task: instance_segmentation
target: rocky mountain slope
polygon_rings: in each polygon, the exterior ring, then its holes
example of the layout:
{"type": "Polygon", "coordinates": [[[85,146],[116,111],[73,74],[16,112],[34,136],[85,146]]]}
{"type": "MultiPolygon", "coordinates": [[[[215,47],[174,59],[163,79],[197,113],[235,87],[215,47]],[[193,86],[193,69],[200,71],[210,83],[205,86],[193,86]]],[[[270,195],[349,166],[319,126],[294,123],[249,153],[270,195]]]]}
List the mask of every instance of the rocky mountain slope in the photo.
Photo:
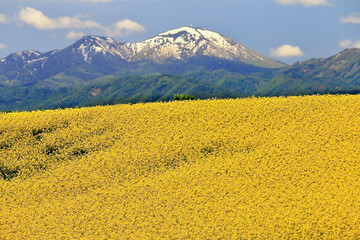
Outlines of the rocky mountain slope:
{"type": "Polygon", "coordinates": [[[37,51],[27,51],[15,53],[5,58],[0,60],[0,84],[4,86],[26,86],[39,84],[43,86],[53,86],[72,85],[78,82],[85,82],[98,77],[110,74],[120,76],[132,74],[138,75],[159,73],[174,74],[181,74],[195,70],[210,71],[221,69],[243,73],[259,72],[267,68],[279,68],[286,65],[253,51],[223,35],[203,28],[183,27],[162,33],[144,41],[136,43],[125,43],[119,42],[109,37],[86,36],[67,48],[60,50],[55,50],[45,53],[41,53],[37,51]]]}

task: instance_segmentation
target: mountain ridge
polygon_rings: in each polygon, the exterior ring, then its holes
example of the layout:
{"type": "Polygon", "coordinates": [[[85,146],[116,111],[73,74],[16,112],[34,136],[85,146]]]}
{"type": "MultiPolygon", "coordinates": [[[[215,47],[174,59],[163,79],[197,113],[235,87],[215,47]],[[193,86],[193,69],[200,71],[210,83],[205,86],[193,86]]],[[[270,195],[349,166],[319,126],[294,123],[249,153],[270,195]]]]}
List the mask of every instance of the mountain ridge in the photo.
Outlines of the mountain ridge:
{"type": "Polygon", "coordinates": [[[66,48],[42,53],[30,50],[12,54],[0,60],[0,110],[27,110],[85,106],[101,104],[129,103],[172,100],[172,94],[190,94],[198,98],[229,98],[255,96],[280,96],[337,93],[360,93],[360,49],[347,49],[327,58],[316,58],[275,69],[262,67],[235,58],[225,50],[234,47],[249,54],[249,59],[261,59],[262,55],[253,54],[241,45],[221,34],[197,28],[180,28],[162,33],[139,43],[122,43],[108,37],[86,36],[66,48]],[[211,54],[217,45],[226,47],[215,56],[211,54]],[[213,37],[211,44],[206,42],[213,37]]]}
{"type": "Polygon", "coordinates": [[[125,76],[131,74],[137,75],[162,73],[175,74],[181,74],[195,70],[210,71],[222,69],[244,73],[249,73],[287,66],[286,65],[251,50],[229,38],[215,32],[203,28],[183,27],[164,32],[141,42],[133,43],[120,42],[109,37],[105,37],[89,35],[80,39],[73,44],[61,50],[54,50],[44,53],[33,50],[28,50],[12,54],[0,60],[0,85],[7,86],[26,86],[42,84],[49,85],[54,84],[58,86],[74,79],[73,83],[90,81],[100,76],[111,75],[125,76]]]}

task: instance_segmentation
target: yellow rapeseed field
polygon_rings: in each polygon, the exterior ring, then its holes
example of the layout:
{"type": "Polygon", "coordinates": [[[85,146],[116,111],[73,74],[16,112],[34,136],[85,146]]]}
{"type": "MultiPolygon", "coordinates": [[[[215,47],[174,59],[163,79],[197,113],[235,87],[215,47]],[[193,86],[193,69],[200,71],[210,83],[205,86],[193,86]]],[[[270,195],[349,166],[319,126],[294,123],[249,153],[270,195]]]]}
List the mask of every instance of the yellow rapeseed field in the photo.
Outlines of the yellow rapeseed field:
{"type": "Polygon", "coordinates": [[[139,104],[0,114],[0,239],[222,239],[360,239],[360,95],[326,95],[318,96],[232,99],[139,104]]]}

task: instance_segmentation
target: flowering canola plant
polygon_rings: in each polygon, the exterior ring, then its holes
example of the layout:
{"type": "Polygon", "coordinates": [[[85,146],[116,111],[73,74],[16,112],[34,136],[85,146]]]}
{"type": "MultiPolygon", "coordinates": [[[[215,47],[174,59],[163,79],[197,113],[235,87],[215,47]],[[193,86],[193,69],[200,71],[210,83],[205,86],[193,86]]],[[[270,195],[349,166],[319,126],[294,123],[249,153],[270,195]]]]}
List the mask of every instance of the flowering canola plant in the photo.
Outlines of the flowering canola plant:
{"type": "Polygon", "coordinates": [[[317,95],[315,96],[233,99],[138,104],[0,114],[0,239],[202,239],[360,239],[360,95],[317,95]]]}

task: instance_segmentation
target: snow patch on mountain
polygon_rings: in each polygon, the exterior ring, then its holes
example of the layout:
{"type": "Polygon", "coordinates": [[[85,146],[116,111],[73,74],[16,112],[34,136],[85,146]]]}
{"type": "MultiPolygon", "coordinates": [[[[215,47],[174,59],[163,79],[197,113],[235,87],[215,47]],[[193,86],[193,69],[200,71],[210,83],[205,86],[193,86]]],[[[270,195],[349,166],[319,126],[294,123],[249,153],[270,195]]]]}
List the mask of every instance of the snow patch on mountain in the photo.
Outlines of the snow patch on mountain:
{"type": "MultiPolygon", "coordinates": [[[[49,58],[50,57],[39,57],[41,58],[37,58],[30,60],[28,60],[24,62],[25,64],[25,66],[30,65],[38,64],[39,63],[42,69],[43,67],[44,69],[44,64],[46,63],[49,58]]],[[[36,71],[39,69],[35,68],[33,69],[36,71]]]]}
{"type": "Polygon", "coordinates": [[[272,59],[255,52],[251,50],[231,39],[216,32],[210,31],[204,28],[186,27],[181,27],[181,28],[170,30],[155,36],[142,42],[132,44],[131,49],[133,52],[130,54],[131,58],[127,59],[129,61],[134,61],[142,59],[151,59],[160,62],[164,61],[169,58],[186,61],[189,58],[197,56],[208,56],[231,60],[240,61],[258,66],[270,67],[276,65],[280,67],[282,64],[272,59]]]}
{"type": "Polygon", "coordinates": [[[109,55],[114,56],[118,56],[124,59],[126,59],[129,54],[128,47],[125,46],[126,44],[117,41],[109,37],[87,36],[80,40],[82,44],[76,48],[73,47],[72,52],[80,52],[83,57],[85,62],[92,63],[92,59],[99,54],[105,56],[109,55]]]}

